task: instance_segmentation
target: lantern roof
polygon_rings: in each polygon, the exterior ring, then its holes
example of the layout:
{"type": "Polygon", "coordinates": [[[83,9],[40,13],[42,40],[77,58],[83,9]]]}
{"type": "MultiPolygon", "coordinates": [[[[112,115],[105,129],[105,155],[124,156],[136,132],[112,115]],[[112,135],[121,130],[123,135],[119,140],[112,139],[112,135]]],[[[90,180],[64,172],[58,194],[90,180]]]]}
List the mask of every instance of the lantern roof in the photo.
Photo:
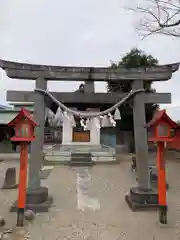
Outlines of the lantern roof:
{"type": "Polygon", "coordinates": [[[22,119],[24,118],[28,119],[31,124],[35,127],[38,125],[33,119],[29,110],[24,108],[23,109],[22,107],[20,111],[15,118],[8,123],[8,126],[15,126],[17,123],[18,122],[22,119]]]}
{"type": "Polygon", "coordinates": [[[155,113],[153,118],[147,123],[145,127],[147,127],[148,128],[153,126],[154,125],[158,125],[161,121],[162,123],[162,121],[167,123],[171,128],[179,128],[179,125],[168,116],[165,109],[164,110],[160,110],[155,113]]]}

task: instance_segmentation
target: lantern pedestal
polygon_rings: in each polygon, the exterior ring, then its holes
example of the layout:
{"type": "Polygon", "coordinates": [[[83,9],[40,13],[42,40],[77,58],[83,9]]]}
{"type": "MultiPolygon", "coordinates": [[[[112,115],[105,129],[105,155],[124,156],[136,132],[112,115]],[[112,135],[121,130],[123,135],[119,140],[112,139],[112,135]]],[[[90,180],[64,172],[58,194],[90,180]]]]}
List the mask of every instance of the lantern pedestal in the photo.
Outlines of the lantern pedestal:
{"type": "MultiPolygon", "coordinates": [[[[47,212],[49,212],[48,211],[50,207],[53,203],[53,198],[50,196],[48,196],[48,188],[44,187],[39,187],[41,188],[31,190],[27,190],[26,201],[26,210],[31,210],[36,213],[47,212]]],[[[17,212],[17,200],[12,206],[10,210],[10,212],[17,212]]]]}
{"type": "Polygon", "coordinates": [[[153,208],[157,208],[158,206],[158,193],[155,191],[151,189],[143,190],[137,187],[132,187],[129,194],[125,196],[125,199],[130,208],[134,211],[137,211],[143,209],[153,208]]]}

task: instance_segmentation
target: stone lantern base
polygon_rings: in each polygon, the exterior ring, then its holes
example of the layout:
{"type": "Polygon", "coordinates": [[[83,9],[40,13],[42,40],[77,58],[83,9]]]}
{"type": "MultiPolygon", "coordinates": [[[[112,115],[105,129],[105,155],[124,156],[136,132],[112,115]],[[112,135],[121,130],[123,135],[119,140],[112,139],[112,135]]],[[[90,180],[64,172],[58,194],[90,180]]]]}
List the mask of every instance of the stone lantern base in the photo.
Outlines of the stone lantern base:
{"type": "MultiPolygon", "coordinates": [[[[44,187],[39,187],[41,188],[30,190],[29,189],[27,193],[26,206],[26,210],[31,210],[36,213],[44,212],[48,212],[49,209],[53,203],[53,198],[50,196],[48,196],[48,188],[44,187]]],[[[10,212],[17,212],[17,206],[18,208],[17,200],[12,206],[10,210],[10,212]]]]}

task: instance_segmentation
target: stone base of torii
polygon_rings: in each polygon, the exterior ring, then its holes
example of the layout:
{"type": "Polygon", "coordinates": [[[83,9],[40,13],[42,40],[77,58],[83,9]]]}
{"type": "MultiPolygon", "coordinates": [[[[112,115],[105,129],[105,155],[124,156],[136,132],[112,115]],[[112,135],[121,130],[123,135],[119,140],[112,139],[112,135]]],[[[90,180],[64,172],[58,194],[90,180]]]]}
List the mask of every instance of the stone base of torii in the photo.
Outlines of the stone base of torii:
{"type": "MultiPolygon", "coordinates": [[[[180,63],[153,67],[145,69],[133,69],[129,70],[122,68],[116,70],[108,68],[89,68],[49,66],[41,65],[24,64],[0,60],[0,67],[5,70],[8,77],[18,79],[25,79],[36,80],[36,88],[47,90],[47,81],[51,80],[62,81],[83,81],[91,83],[90,87],[94,81],[132,81],[132,90],[142,89],[145,81],[163,81],[168,80],[172,77],[172,73],[178,70],[180,63]]],[[[129,194],[125,198],[130,207],[134,210],[137,210],[141,208],[157,206],[157,193],[150,188],[148,162],[147,130],[144,127],[146,123],[145,114],[145,103],[171,103],[171,93],[158,93],[154,94],[148,93],[138,93],[133,99],[133,111],[134,125],[135,145],[137,169],[138,181],[138,187],[131,187],[129,194]]],[[[48,194],[48,189],[45,187],[41,187],[39,172],[42,166],[43,162],[44,123],[45,119],[45,100],[44,96],[36,92],[7,91],[7,101],[26,102],[34,102],[34,120],[40,125],[36,130],[36,140],[33,142],[31,150],[31,157],[29,165],[29,182],[27,198],[27,208],[34,210],[36,212],[48,211],[49,206],[52,204],[52,200],[48,194]]],[[[92,103],[101,102],[101,98],[103,97],[103,101],[109,101],[112,105],[122,98],[122,94],[108,94],[107,98],[101,93],[89,93],[85,95],[75,92],[77,93],[55,93],[59,101],[66,100],[70,102],[79,100],[79,102],[86,102],[87,104],[88,98],[92,103]]]]}

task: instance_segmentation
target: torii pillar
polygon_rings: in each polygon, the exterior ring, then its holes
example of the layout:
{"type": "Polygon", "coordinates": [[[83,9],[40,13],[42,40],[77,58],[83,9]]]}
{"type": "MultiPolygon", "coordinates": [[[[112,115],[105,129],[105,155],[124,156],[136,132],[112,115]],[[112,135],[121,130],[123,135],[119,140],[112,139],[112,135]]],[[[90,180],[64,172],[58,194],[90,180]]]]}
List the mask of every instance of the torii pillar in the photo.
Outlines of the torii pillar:
{"type": "MultiPolygon", "coordinates": [[[[149,190],[150,186],[149,178],[148,163],[148,145],[147,138],[148,140],[147,133],[147,129],[144,127],[146,123],[145,103],[143,100],[142,95],[145,93],[140,93],[134,97],[133,106],[133,116],[134,128],[135,148],[137,162],[138,180],[139,185],[139,189],[145,191],[149,190]]],[[[142,89],[143,89],[143,81],[134,81],[132,88],[133,90],[142,89]]]]}
{"type": "MultiPolygon", "coordinates": [[[[136,161],[138,181],[138,187],[132,187],[129,194],[125,196],[126,201],[131,209],[135,211],[139,209],[145,208],[158,207],[158,193],[151,189],[149,170],[148,142],[147,129],[145,128],[146,122],[145,103],[149,102],[154,103],[152,99],[144,99],[145,93],[140,93],[133,97],[133,113],[134,131],[135,145],[136,161]]],[[[141,89],[145,88],[142,80],[136,81],[133,82],[132,87],[133,90],[141,89]]],[[[161,104],[161,99],[159,101],[161,104]]],[[[168,96],[167,101],[168,103],[168,96]]]]}
{"type": "MultiPolygon", "coordinates": [[[[42,167],[43,163],[44,154],[43,150],[44,140],[44,136],[45,114],[45,104],[44,97],[36,92],[34,92],[34,112],[33,116],[35,120],[39,124],[37,128],[35,133],[36,137],[35,141],[31,143],[31,155],[29,165],[29,179],[28,184],[27,201],[27,205],[26,207],[35,211],[36,212],[41,212],[48,211],[49,207],[52,203],[52,198],[48,198],[48,188],[46,187],[42,187],[41,185],[41,181],[39,172],[42,167]]],[[[47,80],[42,77],[40,77],[36,79],[36,88],[40,88],[46,90],[47,88],[47,80]]]]}

